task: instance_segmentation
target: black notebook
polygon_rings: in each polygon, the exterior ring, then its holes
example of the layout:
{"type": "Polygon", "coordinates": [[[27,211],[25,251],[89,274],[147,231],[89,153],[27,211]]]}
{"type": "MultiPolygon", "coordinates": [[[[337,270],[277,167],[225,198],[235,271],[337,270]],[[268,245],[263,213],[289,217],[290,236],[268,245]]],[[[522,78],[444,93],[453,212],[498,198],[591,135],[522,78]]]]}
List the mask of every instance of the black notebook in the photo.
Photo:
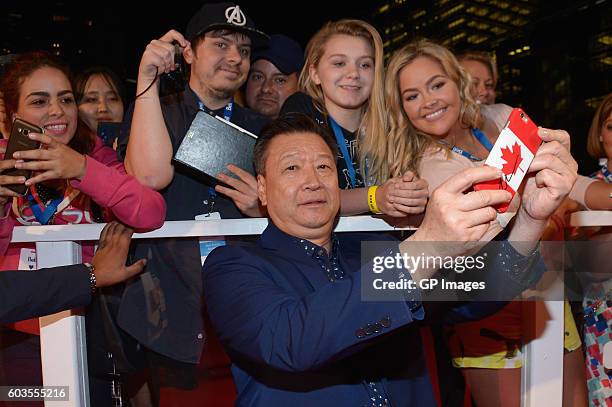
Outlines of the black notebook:
{"type": "Polygon", "coordinates": [[[253,150],[257,136],[219,117],[200,110],[197,114],[179,147],[173,161],[178,170],[185,172],[194,177],[202,179],[208,183],[214,185],[221,183],[215,176],[222,172],[231,176],[225,165],[233,164],[254,175],[253,162],[253,150]]]}

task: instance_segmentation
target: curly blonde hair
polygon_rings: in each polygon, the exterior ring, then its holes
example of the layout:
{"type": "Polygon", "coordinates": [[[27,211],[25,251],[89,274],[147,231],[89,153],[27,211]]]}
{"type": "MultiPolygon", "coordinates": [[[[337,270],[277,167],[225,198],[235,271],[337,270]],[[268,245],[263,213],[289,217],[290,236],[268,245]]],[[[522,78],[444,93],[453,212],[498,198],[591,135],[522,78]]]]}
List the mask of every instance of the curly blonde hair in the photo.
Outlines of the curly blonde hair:
{"type": "Polygon", "coordinates": [[[461,103],[459,119],[461,125],[471,128],[482,126],[482,120],[479,106],[471,95],[469,77],[467,73],[450,50],[443,46],[426,39],[420,39],[410,43],[395,52],[390,59],[386,74],[385,93],[389,111],[389,130],[385,160],[380,159],[375,162],[385,167],[377,169],[377,173],[389,177],[400,176],[408,170],[418,173],[419,164],[426,149],[435,143],[432,136],[417,130],[410,122],[403,108],[401,95],[399,87],[399,76],[401,71],[419,57],[427,57],[439,63],[445,73],[458,87],[461,103]]]}
{"type": "Polygon", "coordinates": [[[376,174],[371,171],[371,166],[386,148],[386,142],[384,138],[387,125],[385,108],[384,87],[383,44],[379,33],[374,27],[365,21],[353,19],[344,19],[334,22],[327,22],[310,40],[306,49],[304,66],[300,74],[298,85],[300,90],[312,97],[316,109],[326,116],[328,115],[324,102],[322,87],[314,82],[310,76],[310,67],[317,67],[325,51],[325,47],[329,39],[335,35],[346,35],[363,38],[370,44],[374,52],[374,79],[370,96],[363,109],[361,122],[357,133],[359,138],[359,153],[362,174],[368,173],[368,178],[377,179],[376,174]],[[365,168],[365,157],[368,157],[368,172],[365,168]]]}

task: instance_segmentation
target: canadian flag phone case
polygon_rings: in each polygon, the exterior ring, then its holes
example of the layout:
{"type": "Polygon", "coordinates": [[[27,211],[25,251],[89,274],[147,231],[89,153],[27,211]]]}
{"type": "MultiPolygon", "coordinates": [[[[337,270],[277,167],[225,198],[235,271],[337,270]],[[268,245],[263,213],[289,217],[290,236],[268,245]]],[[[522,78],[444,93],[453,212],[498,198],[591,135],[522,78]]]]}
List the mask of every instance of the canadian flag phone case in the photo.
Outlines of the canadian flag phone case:
{"type": "MultiPolygon", "coordinates": [[[[538,134],[538,128],[522,109],[514,108],[511,113],[506,124],[485,161],[485,165],[491,166],[502,170],[503,174],[502,179],[479,183],[474,185],[474,190],[485,190],[504,189],[510,192],[513,198],[518,190],[537,151],[542,142],[538,134]]],[[[503,213],[508,209],[509,202],[495,207],[498,212],[503,213]]]]}

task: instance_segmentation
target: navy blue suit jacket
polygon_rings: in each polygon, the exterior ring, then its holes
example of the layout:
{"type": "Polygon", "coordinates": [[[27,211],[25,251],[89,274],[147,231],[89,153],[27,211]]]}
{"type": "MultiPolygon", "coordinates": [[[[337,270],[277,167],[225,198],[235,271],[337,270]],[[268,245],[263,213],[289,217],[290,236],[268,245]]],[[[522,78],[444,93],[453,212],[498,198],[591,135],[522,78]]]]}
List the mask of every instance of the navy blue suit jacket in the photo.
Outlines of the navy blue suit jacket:
{"type": "Polygon", "coordinates": [[[83,265],[66,266],[30,271],[6,271],[0,272],[0,323],[8,323],[43,315],[52,314],[59,311],[88,304],[91,299],[89,269],[83,265]]]}
{"type": "MultiPolygon", "coordinates": [[[[383,235],[339,234],[339,261],[346,274],[346,278],[330,282],[316,259],[308,255],[292,236],[286,234],[271,223],[254,246],[226,246],[215,249],[208,257],[204,266],[204,296],[210,317],[221,341],[232,359],[232,370],[238,394],[237,405],[286,406],[356,406],[371,405],[371,392],[364,383],[375,382],[382,386],[392,406],[436,406],[424,361],[417,320],[424,317],[423,307],[410,309],[407,302],[365,302],[361,300],[361,270],[372,273],[372,264],[361,265],[361,241],[384,240],[383,235]]],[[[495,312],[505,303],[455,303],[444,312],[434,308],[433,315],[455,321],[478,319],[495,312]]],[[[525,263],[526,277],[544,272],[537,252],[532,256],[496,256],[490,266],[492,270],[504,271],[507,259],[518,265],[525,263]]],[[[525,288],[503,272],[494,273],[487,278],[494,291],[513,296],[525,288]]]]}
{"type": "Polygon", "coordinates": [[[370,396],[363,381],[373,381],[383,384],[392,406],[436,406],[424,362],[418,328],[413,322],[423,317],[422,307],[413,313],[405,302],[361,302],[360,256],[361,242],[365,240],[386,240],[379,235],[339,234],[339,259],[347,278],[330,283],[318,263],[287,235],[270,223],[254,247],[227,246],[215,249],[208,257],[204,266],[204,292],[209,314],[218,334],[233,362],[232,369],[238,393],[237,405],[294,406],[367,406],[370,396]]]}

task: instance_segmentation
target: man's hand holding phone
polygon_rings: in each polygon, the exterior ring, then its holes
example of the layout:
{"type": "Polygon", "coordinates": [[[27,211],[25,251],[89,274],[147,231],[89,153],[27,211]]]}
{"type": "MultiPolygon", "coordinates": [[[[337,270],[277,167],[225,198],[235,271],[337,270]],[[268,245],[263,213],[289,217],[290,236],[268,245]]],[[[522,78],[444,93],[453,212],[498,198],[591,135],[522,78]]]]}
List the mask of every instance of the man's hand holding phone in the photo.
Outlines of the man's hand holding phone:
{"type": "Polygon", "coordinates": [[[143,54],[140,62],[137,87],[137,94],[139,95],[147,89],[156,80],[156,76],[165,73],[170,73],[176,69],[175,52],[175,46],[173,42],[177,42],[181,49],[185,49],[189,44],[182,34],[175,30],[170,30],[160,38],[152,40],[147,46],[143,54]]]}
{"type": "MultiPolygon", "coordinates": [[[[572,188],[577,178],[577,164],[570,152],[570,136],[566,131],[538,128],[521,109],[514,109],[485,163],[501,170],[503,174],[501,182],[490,181],[474,185],[474,190],[495,189],[504,189],[514,194],[521,189],[521,204],[508,240],[514,241],[537,241],[544,229],[547,220],[561,204],[572,188]]],[[[498,212],[504,212],[507,208],[506,204],[495,206],[498,212]]]]}
{"type": "Polygon", "coordinates": [[[531,219],[537,221],[546,221],[562,203],[571,190],[577,178],[578,165],[570,153],[570,136],[565,130],[553,130],[539,127],[538,134],[544,143],[539,148],[529,168],[527,180],[521,198],[521,210],[531,219]]]}

